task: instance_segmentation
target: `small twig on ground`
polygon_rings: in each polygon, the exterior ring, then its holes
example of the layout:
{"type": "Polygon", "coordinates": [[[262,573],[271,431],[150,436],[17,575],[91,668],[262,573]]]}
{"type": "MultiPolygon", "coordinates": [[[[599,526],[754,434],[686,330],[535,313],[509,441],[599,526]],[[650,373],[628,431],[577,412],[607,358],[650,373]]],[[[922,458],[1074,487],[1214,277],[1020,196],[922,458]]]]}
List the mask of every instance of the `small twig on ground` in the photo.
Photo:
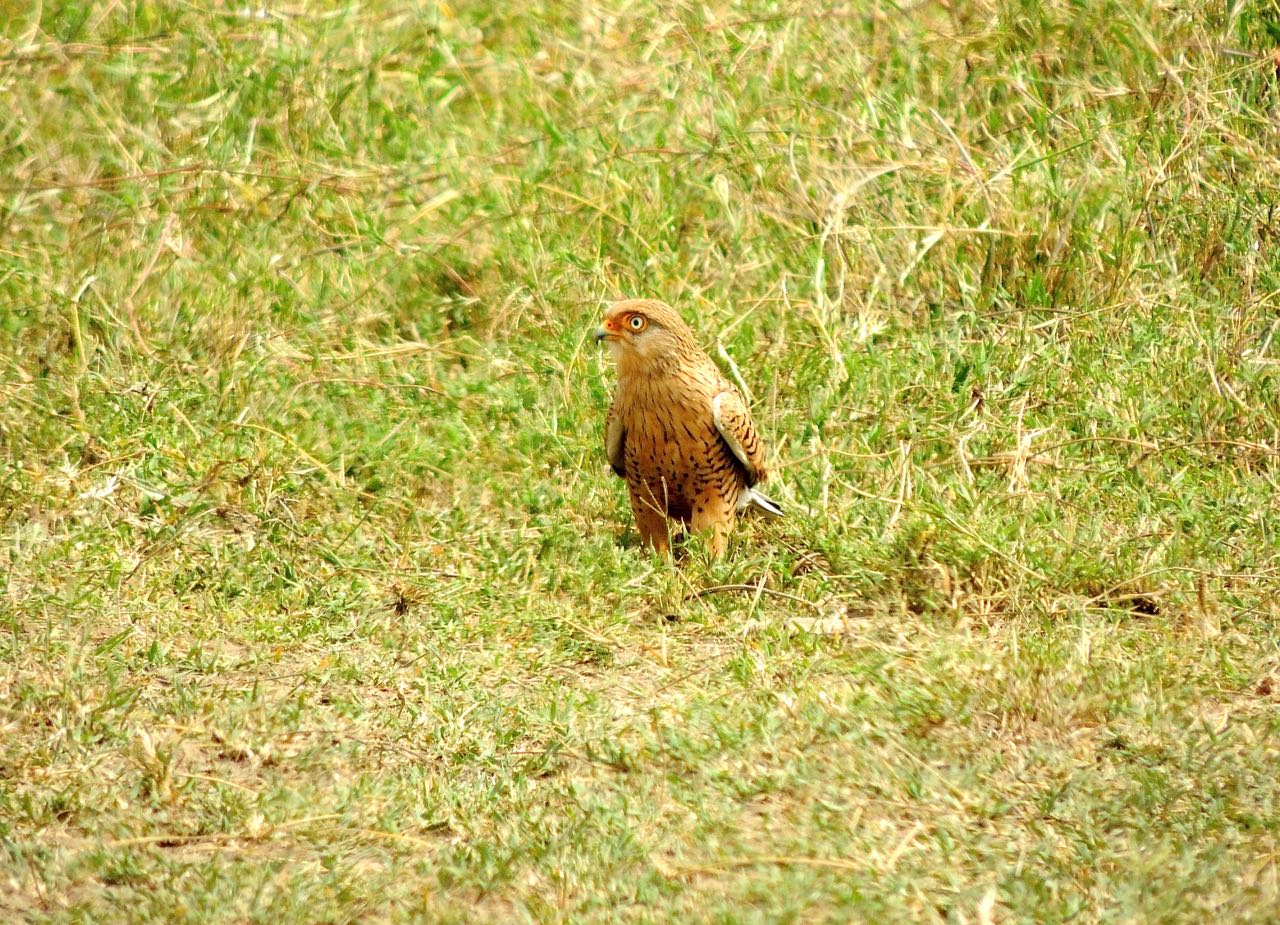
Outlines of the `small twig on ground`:
{"type": "Polygon", "coordinates": [[[748,592],[756,595],[761,594],[766,594],[785,599],[805,605],[817,612],[819,609],[818,605],[799,596],[757,585],[747,584],[727,584],[700,589],[696,589],[685,596],[682,600],[686,602],[693,599],[697,599],[717,593],[728,592],[748,592]]]}
{"type": "Polygon", "coordinates": [[[765,855],[754,857],[733,858],[716,864],[702,865],[669,864],[655,860],[655,865],[664,876],[681,876],[702,874],[711,875],[725,874],[741,868],[760,866],[804,866],[851,872],[868,873],[866,866],[842,859],[795,856],[785,856],[765,855]]]}
{"type": "Polygon", "coordinates": [[[299,818],[263,827],[262,833],[256,835],[245,832],[183,833],[173,833],[133,837],[102,842],[101,848],[113,848],[150,845],[172,845],[203,842],[240,840],[251,841],[261,841],[272,833],[301,827],[314,822],[321,822],[341,818],[341,814],[333,813],[299,818]]]}

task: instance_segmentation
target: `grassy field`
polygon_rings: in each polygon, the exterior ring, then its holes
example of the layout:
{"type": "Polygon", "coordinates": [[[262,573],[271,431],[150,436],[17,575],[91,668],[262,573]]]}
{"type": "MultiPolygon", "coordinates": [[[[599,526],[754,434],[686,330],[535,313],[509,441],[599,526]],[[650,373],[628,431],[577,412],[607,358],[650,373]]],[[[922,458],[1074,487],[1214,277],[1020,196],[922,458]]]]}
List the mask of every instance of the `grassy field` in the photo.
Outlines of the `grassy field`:
{"type": "Polygon", "coordinates": [[[368,2],[272,4],[8,2],[0,3],[0,912],[4,922],[1115,922],[1275,922],[1280,912],[1280,218],[1279,9],[1272,3],[970,2],[368,2]],[[745,524],[720,563],[691,541],[675,568],[645,553],[602,447],[612,368],[590,338],[603,301],[624,295],[667,299],[749,389],[789,519],[745,524]]]}

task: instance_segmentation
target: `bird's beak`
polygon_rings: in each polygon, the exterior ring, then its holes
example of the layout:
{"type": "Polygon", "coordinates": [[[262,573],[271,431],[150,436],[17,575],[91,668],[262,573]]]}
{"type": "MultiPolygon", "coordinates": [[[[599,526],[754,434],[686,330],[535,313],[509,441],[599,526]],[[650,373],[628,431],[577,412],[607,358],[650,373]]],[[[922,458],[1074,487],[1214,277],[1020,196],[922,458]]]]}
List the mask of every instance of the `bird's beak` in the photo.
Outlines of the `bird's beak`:
{"type": "Polygon", "coordinates": [[[610,339],[614,339],[618,336],[603,326],[598,326],[595,332],[595,339],[598,343],[610,339]]]}

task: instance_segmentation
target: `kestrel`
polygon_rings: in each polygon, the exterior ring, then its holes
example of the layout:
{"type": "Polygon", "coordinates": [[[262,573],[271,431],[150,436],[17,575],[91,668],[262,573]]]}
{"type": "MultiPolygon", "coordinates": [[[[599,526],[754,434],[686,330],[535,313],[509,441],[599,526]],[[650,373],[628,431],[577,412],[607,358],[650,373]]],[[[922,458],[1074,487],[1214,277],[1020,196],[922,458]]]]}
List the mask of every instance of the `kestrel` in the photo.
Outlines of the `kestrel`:
{"type": "Polygon", "coordinates": [[[779,517],[782,509],[753,487],[767,478],[764,450],[745,402],[697,343],[690,328],[671,307],[657,300],[631,299],[610,304],[595,339],[607,342],[618,364],[618,388],[607,417],[606,449],[610,466],[628,485],[632,509],[642,538],[662,556],[669,553],[669,520],[675,520],[695,531],[711,530],[710,547],[714,557],[722,556],[737,513],[753,506],[779,517]]]}

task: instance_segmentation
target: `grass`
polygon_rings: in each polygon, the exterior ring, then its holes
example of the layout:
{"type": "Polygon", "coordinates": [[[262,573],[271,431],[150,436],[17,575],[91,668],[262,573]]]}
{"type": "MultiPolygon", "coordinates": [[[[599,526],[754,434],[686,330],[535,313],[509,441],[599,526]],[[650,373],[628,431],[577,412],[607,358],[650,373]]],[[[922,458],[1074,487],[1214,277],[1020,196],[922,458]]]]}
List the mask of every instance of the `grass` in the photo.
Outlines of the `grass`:
{"type": "Polygon", "coordinates": [[[970,3],[307,3],[275,8],[124,2],[9,4],[0,33],[0,685],[0,916],[23,922],[482,921],[1272,922],[1280,905],[1280,602],[1280,365],[1276,9],[1273,3],[974,2],[970,3]],[[722,563],[693,545],[676,569],[640,549],[601,442],[612,372],[589,338],[604,298],[664,297],[742,372],[777,465],[771,492],[793,510],[786,522],[744,524],[722,563]]]}

